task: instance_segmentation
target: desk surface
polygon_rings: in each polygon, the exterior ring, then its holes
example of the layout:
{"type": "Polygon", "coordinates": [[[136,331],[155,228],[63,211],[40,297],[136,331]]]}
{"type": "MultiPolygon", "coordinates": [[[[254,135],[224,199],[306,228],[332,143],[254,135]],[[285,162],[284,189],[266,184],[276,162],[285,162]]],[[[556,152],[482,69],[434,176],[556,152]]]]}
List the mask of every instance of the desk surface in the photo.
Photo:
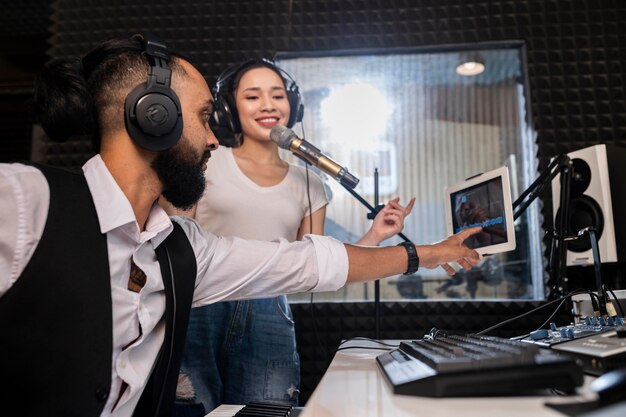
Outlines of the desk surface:
{"type": "MultiPolygon", "coordinates": [[[[546,403],[559,404],[568,404],[595,400],[597,396],[588,389],[592,378],[586,375],[584,386],[578,389],[578,395],[561,397],[553,395],[480,398],[433,398],[398,395],[394,394],[375,363],[375,357],[384,352],[380,350],[358,349],[349,349],[338,351],[324,376],[308,401],[300,417],[344,417],[348,416],[371,417],[445,416],[500,417],[562,417],[565,415],[545,405],[546,403]]],[[[351,341],[342,346],[377,346],[373,343],[365,341],[351,341]]]]}

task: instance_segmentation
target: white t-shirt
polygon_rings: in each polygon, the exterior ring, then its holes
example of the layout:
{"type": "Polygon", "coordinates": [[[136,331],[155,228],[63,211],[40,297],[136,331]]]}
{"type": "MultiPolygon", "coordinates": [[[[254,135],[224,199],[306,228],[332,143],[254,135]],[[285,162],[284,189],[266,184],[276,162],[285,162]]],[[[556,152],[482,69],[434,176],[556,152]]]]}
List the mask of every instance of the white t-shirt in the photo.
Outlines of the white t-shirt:
{"type": "Polygon", "coordinates": [[[212,154],[206,170],[207,188],[197,207],[196,220],[207,230],[218,235],[227,236],[237,236],[241,238],[271,241],[281,237],[291,241],[295,241],[303,217],[309,215],[309,207],[308,194],[310,194],[312,214],[329,203],[322,182],[317,174],[309,170],[309,189],[307,194],[306,168],[291,164],[285,178],[278,184],[266,187],[258,185],[244,174],[237,164],[231,148],[223,147],[212,154]]]}

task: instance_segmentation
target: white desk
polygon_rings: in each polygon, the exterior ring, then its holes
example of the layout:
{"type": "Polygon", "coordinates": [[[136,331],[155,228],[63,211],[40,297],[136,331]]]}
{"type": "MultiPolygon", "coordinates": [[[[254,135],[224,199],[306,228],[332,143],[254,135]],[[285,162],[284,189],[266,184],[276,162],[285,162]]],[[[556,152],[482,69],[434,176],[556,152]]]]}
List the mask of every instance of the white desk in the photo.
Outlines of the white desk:
{"type": "MultiPolygon", "coordinates": [[[[308,401],[300,417],[403,417],[414,416],[437,417],[441,416],[500,417],[562,417],[566,415],[544,405],[546,402],[555,403],[568,403],[596,400],[596,395],[589,390],[589,384],[593,378],[586,376],[584,386],[579,389],[579,396],[530,396],[479,398],[433,398],[395,395],[375,363],[375,357],[383,352],[379,350],[357,349],[349,349],[337,352],[327,371],[308,401]]],[[[365,341],[350,341],[350,345],[357,346],[375,345],[365,341]]]]}

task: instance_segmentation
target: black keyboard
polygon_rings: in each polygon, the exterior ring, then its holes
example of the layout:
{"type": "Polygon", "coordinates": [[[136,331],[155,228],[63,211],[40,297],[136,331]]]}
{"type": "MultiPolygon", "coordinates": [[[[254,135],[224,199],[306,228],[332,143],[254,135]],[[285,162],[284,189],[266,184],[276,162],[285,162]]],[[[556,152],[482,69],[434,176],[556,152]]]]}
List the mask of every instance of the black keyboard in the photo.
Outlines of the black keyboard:
{"type": "Polygon", "coordinates": [[[432,397],[465,396],[512,395],[547,389],[552,389],[567,392],[572,391],[583,384],[583,372],[581,364],[574,358],[524,342],[490,336],[464,335],[449,335],[437,330],[419,340],[402,342],[398,348],[377,357],[377,364],[396,394],[415,395],[432,397]]]}

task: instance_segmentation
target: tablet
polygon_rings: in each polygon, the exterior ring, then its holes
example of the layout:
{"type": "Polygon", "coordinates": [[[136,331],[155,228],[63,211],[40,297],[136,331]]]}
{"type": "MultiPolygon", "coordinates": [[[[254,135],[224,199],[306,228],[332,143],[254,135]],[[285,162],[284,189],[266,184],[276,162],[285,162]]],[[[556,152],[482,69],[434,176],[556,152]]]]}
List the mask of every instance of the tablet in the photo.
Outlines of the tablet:
{"type": "Polygon", "coordinates": [[[457,184],[445,187],[446,215],[446,229],[449,236],[464,229],[477,226],[483,227],[482,231],[472,236],[465,241],[466,245],[483,255],[487,255],[514,250],[516,246],[508,167],[501,167],[494,170],[477,175],[457,184]]]}

